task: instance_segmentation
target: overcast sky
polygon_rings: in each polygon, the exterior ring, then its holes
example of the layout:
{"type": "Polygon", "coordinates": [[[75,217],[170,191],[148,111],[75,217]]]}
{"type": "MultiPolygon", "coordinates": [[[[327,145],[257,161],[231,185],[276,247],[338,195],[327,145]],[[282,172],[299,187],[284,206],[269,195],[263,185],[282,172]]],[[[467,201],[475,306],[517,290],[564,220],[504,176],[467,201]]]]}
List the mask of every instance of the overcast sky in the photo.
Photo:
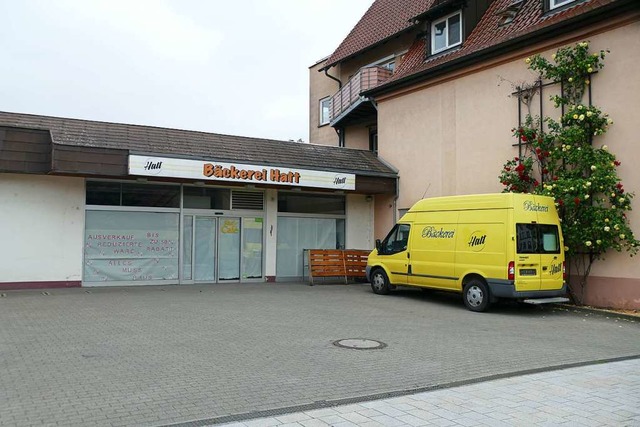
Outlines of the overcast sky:
{"type": "Polygon", "coordinates": [[[178,128],[247,136],[308,141],[308,67],[334,50],[369,7],[371,0],[42,0],[0,0],[0,110],[6,111],[178,128]]]}

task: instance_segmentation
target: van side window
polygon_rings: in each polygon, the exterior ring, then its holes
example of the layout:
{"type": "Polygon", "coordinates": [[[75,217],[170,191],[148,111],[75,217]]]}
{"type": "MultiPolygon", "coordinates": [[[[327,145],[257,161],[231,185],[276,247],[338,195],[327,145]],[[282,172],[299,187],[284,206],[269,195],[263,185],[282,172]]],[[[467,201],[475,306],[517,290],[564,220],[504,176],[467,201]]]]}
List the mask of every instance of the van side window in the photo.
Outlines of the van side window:
{"type": "Polygon", "coordinates": [[[396,253],[401,252],[407,249],[407,245],[409,236],[410,226],[407,224],[397,224],[391,231],[384,240],[381,245],[382,247],[382,254],[392,254],[396,253]]]}
{"type": "Polygon", "coordinates": [[[557,225],[541,224],[516,224],[517,244],[517,253],[524,254],[556,254],[560,253],[559,234],[557,225]]]}

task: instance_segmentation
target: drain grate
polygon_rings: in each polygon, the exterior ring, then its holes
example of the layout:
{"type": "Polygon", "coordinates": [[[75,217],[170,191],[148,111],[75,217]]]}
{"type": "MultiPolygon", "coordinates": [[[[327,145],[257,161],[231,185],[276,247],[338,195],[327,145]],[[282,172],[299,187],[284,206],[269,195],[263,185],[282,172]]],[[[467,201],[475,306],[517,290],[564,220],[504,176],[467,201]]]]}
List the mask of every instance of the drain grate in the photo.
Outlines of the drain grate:
{"type": "Polygon", "coordinates": [[[348,338],[346,339],[341,339],[333,342],[333,346],[334,345],[338,347],[351,349],[362,350],[372,350],[381,349],[387,347],[387,344],[377,340],[360,338],[348,338]]]}

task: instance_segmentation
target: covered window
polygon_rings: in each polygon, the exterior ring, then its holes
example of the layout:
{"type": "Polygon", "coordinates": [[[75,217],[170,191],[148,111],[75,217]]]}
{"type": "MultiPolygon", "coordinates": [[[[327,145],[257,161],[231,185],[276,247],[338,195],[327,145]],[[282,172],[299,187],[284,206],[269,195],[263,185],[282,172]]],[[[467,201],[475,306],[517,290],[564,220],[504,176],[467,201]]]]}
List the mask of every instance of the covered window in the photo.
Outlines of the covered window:
{"type": "Polygon", "coordinates": [[[434,21],[432,25],[432,42],[431,49],[432,53],[437,53],[461,44],[462,40],[462,15],[460,10],[439,20],[434,21]]]}
{"type": "Polygon", "coordinates": [[[319,111],[319,125],[324,125],[329,124],[330,120],[330,114],[331,98],[327,97],[320,100],[319,111]]]}
{"type": "Polygon", "coordinates": [[[84,269],[84,281],[89,283],[128,282],[178,281],[178,237],[179,213],[98,210],[94,211],[87,210],[85,220],[84,269]]]}

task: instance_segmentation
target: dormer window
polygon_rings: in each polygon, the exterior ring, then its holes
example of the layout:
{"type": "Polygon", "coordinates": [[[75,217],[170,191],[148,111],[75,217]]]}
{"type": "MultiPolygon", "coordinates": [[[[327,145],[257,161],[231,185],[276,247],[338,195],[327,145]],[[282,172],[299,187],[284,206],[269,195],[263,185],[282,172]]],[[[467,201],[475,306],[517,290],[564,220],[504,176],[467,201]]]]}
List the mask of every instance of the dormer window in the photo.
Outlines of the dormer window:
{"type": "Polygon", "coordinates": [[[432,54],[440,52],[461,44],[462,40],[462,16],[461,11],[457,11],[438,20],[433,21],[431,32],[432,33],[431,42],[431,50],[432,54]]]}
{"type": "Polygon", "coordinates": [[[575,1],[576,0],[549,0],[549,8],[550,10],[566,5],[575,1]]]}

